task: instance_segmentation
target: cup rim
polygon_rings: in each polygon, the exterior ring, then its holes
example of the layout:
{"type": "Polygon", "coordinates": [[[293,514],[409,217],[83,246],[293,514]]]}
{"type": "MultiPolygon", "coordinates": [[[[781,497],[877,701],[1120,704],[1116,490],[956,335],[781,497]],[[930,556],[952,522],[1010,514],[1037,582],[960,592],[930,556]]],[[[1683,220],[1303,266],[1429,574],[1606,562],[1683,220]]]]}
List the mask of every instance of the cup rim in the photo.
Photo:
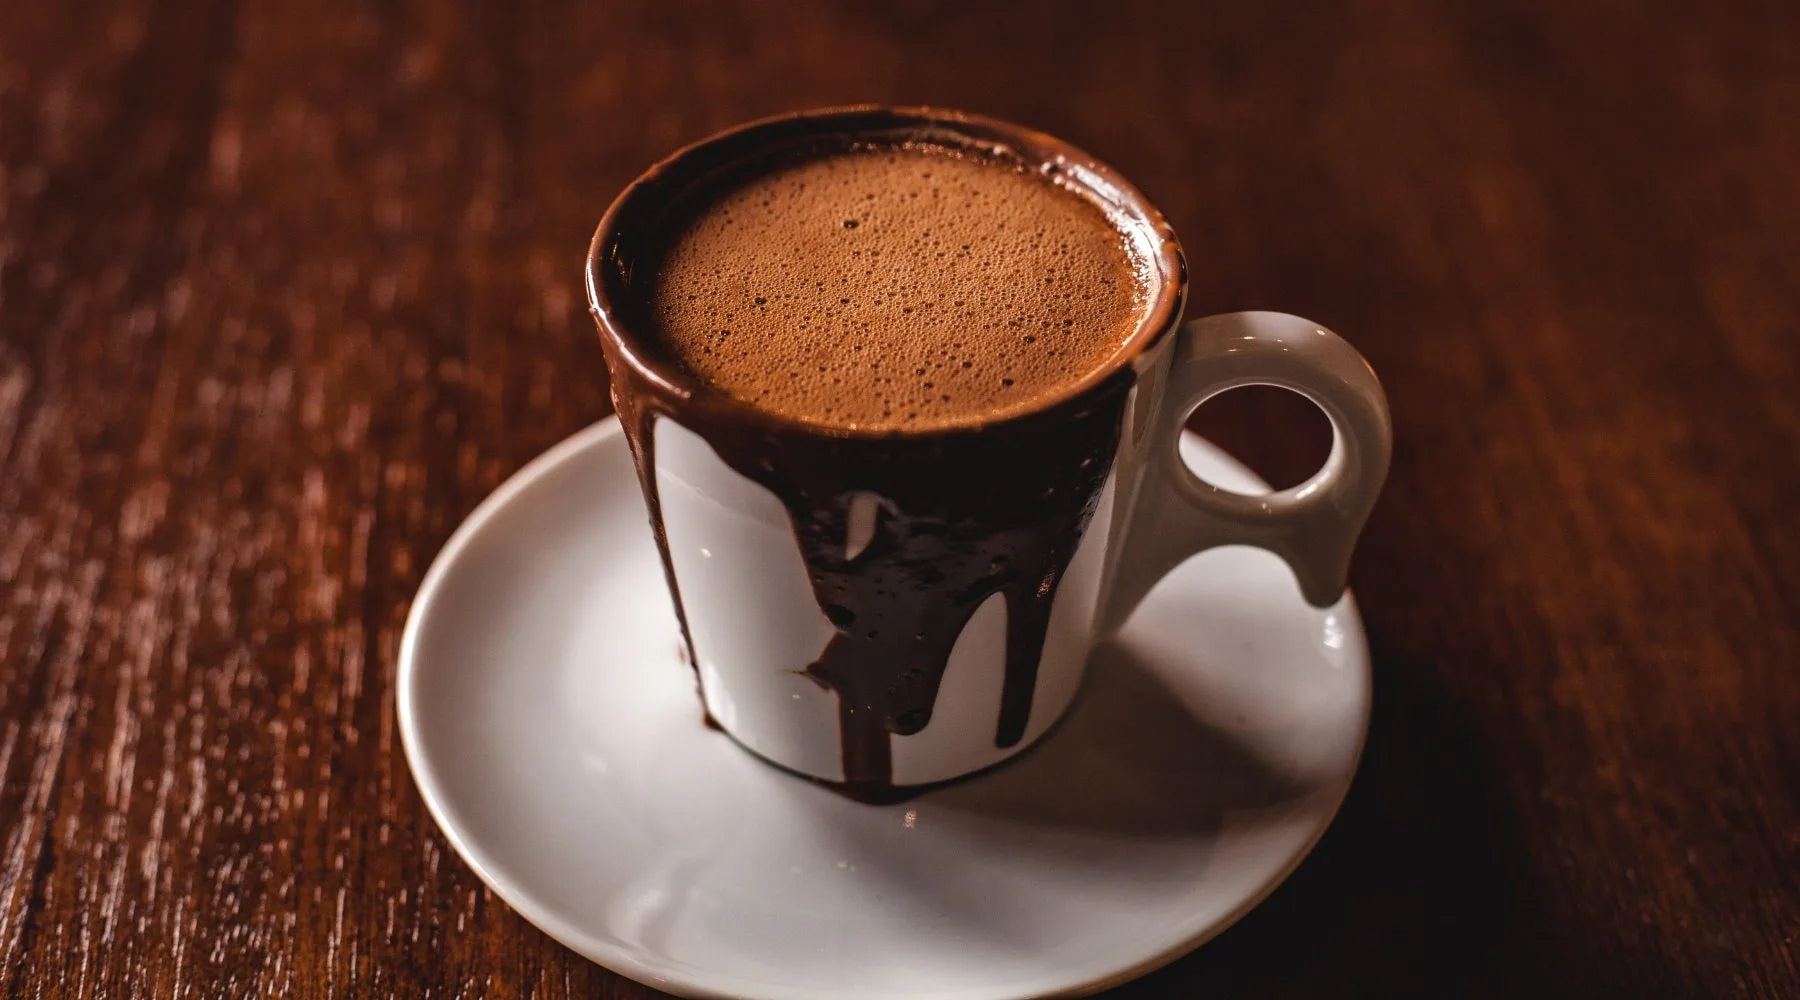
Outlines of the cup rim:
{"type": "Polygon", "coordinates": [[[621,191],[598,222],[586,259],[585,282],[590,307],[609,352],[653,390],[675,401],[677,409],[706,411],[758,428],[849,440],[925,439],[981,431],[1054,412],[1134,368],[1176,327],[1185,303],[1188,282],[1185,256],[1174,230],[1154,204],[1116,170],[1072,144],[1048,134],[988,116],[938,107],[859,104],[788,112],[738,124],[681,147],[648,168],[621,191]],[[1147,242],[1145,253],[1157,284],[1136,328],[1109,360],[1059,388],[1017,407],[964,421],[917,428],[843,426],[810,421],[764,409],[712,387],[676,366],[656,358],[633,328],[627,309],[631,302],[629,232],[622,231],[628,218],[667,203],[702,176],[708,154],[741,146],[737,155],[722,157],[723,164],[756,154],[761,142],[801,141],[814,137],[861,134],[945,138],[962,145],[1008,152],[1097,204],[1147,242]]]}

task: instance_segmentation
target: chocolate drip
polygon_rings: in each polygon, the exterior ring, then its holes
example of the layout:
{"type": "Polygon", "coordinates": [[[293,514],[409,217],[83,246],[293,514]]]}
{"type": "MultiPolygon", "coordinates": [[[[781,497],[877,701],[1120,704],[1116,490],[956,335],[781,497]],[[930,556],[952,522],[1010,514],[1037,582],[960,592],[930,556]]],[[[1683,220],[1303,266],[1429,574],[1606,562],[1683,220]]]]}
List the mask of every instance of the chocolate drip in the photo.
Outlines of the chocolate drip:
{"type": "MultiPolygon", "coordinates": [[[[1096,505],[1119,441],[1131,372],[1124,371],[1082,396],[1028,417],[977,430],[885,438],[847,438],[797,427],[777,428],[687,402],[680,421],[707,440],[726,465],[770,490],[786,508],[818,607],[836,630],[815,661],[793,667],[837,695],[846,790],[864,798],[892,798],[891,735],[911,735],[928,727],[952,649],[973,613],[995,592],[1004,595],[1007,617],[1006,658],[995,746],[1013,746],[1025,735],[1055,594],[1096,505]],[[852,504],[864,494],[878,498],[873,536],[859,551],[849,547],[852,504]]],[[[690,651],[694,648],[679,596],[654,477],[654,420],[675,409],[661,387],[624,364],[614,364],[616,404],[635,455],[660,553],[690,651]]]]}
{"type": "MultiPolygon", "coordinates": [[[[699,663],[669,551],[661,504],[660,489],[655,473],[656,466],[654,436],[651,432],[656,408],[654,397],[639,393],[620,393],[621,379],[614,378],[611,399],[625,431],[645,500],[651,529],[660,554],[666,582],[682,636],[683,650],[686,661],[698,677],[699,663]]],[[[703,713],[708,727],[720,728],[704,706],[703,713]]]]}

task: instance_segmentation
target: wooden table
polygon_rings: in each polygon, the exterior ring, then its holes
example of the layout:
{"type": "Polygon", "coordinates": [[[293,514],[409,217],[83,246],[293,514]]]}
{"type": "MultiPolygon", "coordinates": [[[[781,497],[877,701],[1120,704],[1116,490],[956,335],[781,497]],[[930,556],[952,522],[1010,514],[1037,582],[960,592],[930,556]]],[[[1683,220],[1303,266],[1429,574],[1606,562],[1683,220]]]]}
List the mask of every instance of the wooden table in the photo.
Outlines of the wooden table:
{"type": "MultiPolygon", "coordinates": [[[[1118,993],[1126,997],[1800,997],[1800,23],[1791,4],[1727,12],[1638,3],[1100,4],[637,2],[538,4],[97,0],[84,5],[13,1],[0,14],[0,994],[25,997],[648,997],[554,943],[501,904],[454,855],[423,812],[396,739],[392,681],[398,635],[419,577],[460,517],[529,457],[608,411],[603,367],[578,280],[589,230],[618,188],[662,152],[730,123],[783,109],[864,99],[964,106],[1039,126],[1097,152],[1139,182],[1186,236],[1196,309],[1286,308],[1349,334],[1384,376],[1396,418],[1396,465],[1354,572],[1377,663],[1377,705],[1368,751],[1345,810],[1313,856],[1266,904],[1200,952],[1118,993]]],[[[1281,479],[1301,476],[1322,449],[1316,423],[1282,399],[1257,398],[1206,415],[1208,429],[1281,479]]]]}

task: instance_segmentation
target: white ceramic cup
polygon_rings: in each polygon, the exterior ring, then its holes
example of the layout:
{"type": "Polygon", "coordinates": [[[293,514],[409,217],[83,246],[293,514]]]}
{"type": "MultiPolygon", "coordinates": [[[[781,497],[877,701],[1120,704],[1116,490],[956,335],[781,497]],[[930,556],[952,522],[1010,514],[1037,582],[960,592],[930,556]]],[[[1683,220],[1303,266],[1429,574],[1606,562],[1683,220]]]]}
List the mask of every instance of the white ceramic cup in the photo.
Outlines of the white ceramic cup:
{"type": "MultiPolygon", "coordinates": [[[[1269,549],[1289,564],[1306,601],[1328,606],[1343,594],[1351,551],[1387,473],[1391,431],[1384,393],[1367,363],[1344,340],[1315,323],[1282,313],[1248,311],[1180,323],[1187,278],[1179,245],[1164,218],[1129,183],[1098,161],[1052,137],[986,118],[931,109],[848,108],[802,113],[745,125],[679,151],[633,183],[603,218],[588,258],[588,290],[613,378],[614,401],[627,426],[707,714],[739,743],[776,765],[866,794],[937,783],[998,764],[1032,744],[1068,709],[1093,648],[1119,626],[1162,574],[1211,546],[1246,544],[1269,549]],[[634,266],[671,201],[696,179],[734,159],[825,135],[879,138],[918,134],[1014,155],[1112,211],[1158,271],[1154,299],[1125,355],[1040,408],[957,431],[862,435],[793,424],[722,398],[658,357],[633,309],[634,266]],[[1038,475],[1057,482],[1063,442],[1104,441],[1106,476],[1093,482],[1092,513],[1055,583],[1041,650],[1020,707],[1016,677],[1008,674],[1009,594],[982,594],[955,636],[941,671],[923,726],[893,724],[880,733],[881,773],[871,772],[866,738],[859,763],[848,734],[857,706],[807,671],[835,636],[854,631],[816,591],[800,534],[841,530],[847,565],[886,528],[937,496],[976,510],[983,500],[957,492],[1032,490],[1038,475]],[[1221,490],[1192,474],[1177,453],[1184,423],[1212,395],[1252,383],[1282,386],[1311,399],[1331,419],[1334,446],[1322,469],[1300,486],[1254,498],[1221,490]],[[784,484],[814,479],[821,464],[840,487],[809,511],[784,484]],[[995,726],[1010,698],[1015,724],[995,726]],[[981,477],[997,462],[1008,467],[990,481],[981,477]]],[[[1030,527],[1027,510],[1006,523],[1030,527]]]]}

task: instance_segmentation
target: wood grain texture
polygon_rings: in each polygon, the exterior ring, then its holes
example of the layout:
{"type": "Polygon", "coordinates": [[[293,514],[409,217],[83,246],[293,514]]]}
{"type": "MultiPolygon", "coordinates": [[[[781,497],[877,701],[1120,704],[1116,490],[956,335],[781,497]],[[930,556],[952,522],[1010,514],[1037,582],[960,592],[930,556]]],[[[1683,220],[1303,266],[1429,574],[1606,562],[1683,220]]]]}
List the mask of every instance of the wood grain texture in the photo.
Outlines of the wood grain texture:
{"type": "MultiPolygon", "coordinates": [[[[1185,234],[1197,309],[1282,308],[1321,320],[1354,339],[1384,376],[1396,417],[1396,465],[1353,576],[1378,661],[1375,727],[1351,800],[1315,855],[1263,907],[1197,954],[1118,992],[1120,997],[1800,997],[1800,66],[1800,18],[1791,6],[1419,0],[1325,4],[648,2],[490,4],[476,0],[11,2],[0,6],[0,991],[20,997],[650,997],[563,949],[506,909],[451,853],[424,813],[396,742],[391,680],[400,625],[425,566],[460,518],[509,472],[608,409],[601,358],[581,301],[580,262],[592,223],[624,182],[675,145],[764,112],[865,99],[964,106],[1048,129],[1100,154],[1139,182],[1185,234]]],[[[1254,402],[1208,416],[1210,430],[1283,478],[1302,476],[1318,445],[1280,407],[1254,402]]]]}

